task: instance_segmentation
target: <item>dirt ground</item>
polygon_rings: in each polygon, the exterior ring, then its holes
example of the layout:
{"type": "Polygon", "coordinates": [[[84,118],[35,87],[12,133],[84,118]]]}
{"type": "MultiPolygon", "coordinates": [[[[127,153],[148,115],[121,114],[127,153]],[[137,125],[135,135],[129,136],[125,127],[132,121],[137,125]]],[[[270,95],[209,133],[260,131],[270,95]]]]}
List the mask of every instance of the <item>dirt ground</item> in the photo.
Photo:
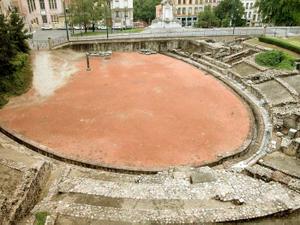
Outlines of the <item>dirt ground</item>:
{"type": "Polygon", "coordinates": [[[135,53],[114,53],[110,60],[95,57],[91,59],[91,65],[92,71],[86,72],[86,66],[85,57],[76,53],[58,52],[39,53],[35,56],[34,79],[33,89],[28,93],[15,99],[0,112],[0,123],[5,126],[35,141],[52,148],[58,153],[81,160],[121,167],[129,167],[149,169],[158,168],[164,168],[177,165],[197,165],[213,160],[221,153],[233,151],[242,145],[249,133],[250,127],[250,117],[248,107],[228,88],[212,77],[185,63],[159,54],[148,56],[135,53]]]}

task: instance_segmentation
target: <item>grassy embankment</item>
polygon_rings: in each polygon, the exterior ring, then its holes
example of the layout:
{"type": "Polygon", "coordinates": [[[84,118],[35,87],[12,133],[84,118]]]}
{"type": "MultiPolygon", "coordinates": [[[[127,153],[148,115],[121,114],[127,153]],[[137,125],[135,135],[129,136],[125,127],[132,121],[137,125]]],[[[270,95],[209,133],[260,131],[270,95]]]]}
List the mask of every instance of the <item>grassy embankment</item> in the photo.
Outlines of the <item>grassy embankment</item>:
{"type": "Polygon", "coordinates": [[[283,69],[290,70],[294,69],[295,62],[296,58],[300,58],[300,36],[293,37],[287,38],[282,38],[266,36],[263,36],[258,38],[252,39],[247,41],[248,43],[258,45],[269,48],[273,49],[273,51],[268,51],[257,55],[255,61],[260,65],[278,69],[283,69]]]}

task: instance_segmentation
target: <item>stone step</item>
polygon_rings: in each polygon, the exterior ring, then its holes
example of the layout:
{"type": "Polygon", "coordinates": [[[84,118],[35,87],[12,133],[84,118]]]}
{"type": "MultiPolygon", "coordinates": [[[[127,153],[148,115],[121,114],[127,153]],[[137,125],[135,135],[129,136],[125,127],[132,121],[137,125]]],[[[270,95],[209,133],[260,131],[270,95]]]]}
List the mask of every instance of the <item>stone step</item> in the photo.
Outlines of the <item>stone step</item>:
{"type": "Polygon", "coordinates": [[[155,210],[127,209],[110,207],[106,207],[82,204],[63,202],[52,202],[45,205],[40,205],[40,207],[34,210],[46,210],[50,213],[59,215],[63,217],[79,218],[87,220],[91,219],[95,220],[110,221],[119,224],[133,223],[140,224],[156,224],[167,224],[174,223],[187,224],[209,222],[222,222],[240,220],[255,218],[274,214],[275,213],[287,211],[291,209],[286,204],[282,204],[278,202],[262,202],[259,206],[250,204],[245,204],[240,206],[234,205],[227,207],[219,207],[183,209],[165,209],[161,210],[153,209],[155,210]]]}
{"type": "Polygon", "coordinates": [[[71,170],[69,174],[69,177],[74,177],[74,178],[78,177],[85,178],[89,178],[97,180],[109,181],[116,182],[131,182],[136,183],[143,182],[150,183],[148,182],[154,183],[158,183],[162,181],[158,180],[155,174],[150,175],[144,174],[138,175],[140,174],[131,174],[114,172],[99,170],[93,170],[85,168],[80,167],[76,167],[74,166],[71,170]]]}
{"type": "Polygon", "coordinates": [[[281,201],[293,202],[296,200],[286,195],[290,190],[278,183],[266,183],[260,180],[254,179],[245,175],[223,170],[216,170],[206,167],[197,169],[194,175],[192,175],[194,182],[192,185],[184,176],[178,172],[169,177],[163,176],[164,182],[160,184],[158,183],[145,183],[119,182],[107,181],[78,177],[66,177],[58,184],[57,193],[78,193],[90,195],[106,196],[113,198],[144,199],[189,199],[208,200],[213,199],[217,196],[226,196],[226,199],[243,199],[246,203],[255,202],[259,202],[259,200],[268,199],[273,193],[275,196],[274,201],[280,200],[281,201]],[[195,178],[197,175],[201,178],[197,181],[195,178]],[[210,175],[210,179],[206,178],[210,175]]]}

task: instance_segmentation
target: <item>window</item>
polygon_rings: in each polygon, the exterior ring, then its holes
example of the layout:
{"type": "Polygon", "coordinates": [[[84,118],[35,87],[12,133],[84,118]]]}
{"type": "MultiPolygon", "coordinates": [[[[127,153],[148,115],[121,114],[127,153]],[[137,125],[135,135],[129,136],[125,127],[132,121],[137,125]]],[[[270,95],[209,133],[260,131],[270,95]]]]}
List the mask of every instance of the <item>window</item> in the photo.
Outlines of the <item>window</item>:
{"type": "Polygon", "coordinates": [[[183,0],[183,4],[186,4],[186,0],[183,0]]]}
{"type": "Polygon", "coordinates": [[[119,18],[120,16],[120,12],[118,11],[115,12],[116,18],[119,18]]]}
{"type": "Polygon", "coordinates": [[[178,8],[177,11],[177,15],[180,15],[181,13],[181,8],[178,8]]]}
{"type": "Polygon", "coordinates": [[[188,14],[191,15],[192,13],[192,7],[189,7],[188,10],[188,14]]]}
{"type": "Polygon", "coordinates": [[[181,4],[181,0],[178,0],[178,4],[181,4]]]}
{"type": "Polygon", "coordinates": [[[248,9],[249,7],[249,3],[246,3],[246,7],[244,8],[248,9]]]}
{"type": "Polygon", "coordinates": [[[40,7],[43,11],[45,8],[45,4],[44,0],[39,0],[40,6],[40,7]]]}
{"type": "Polygon", "coordinates": [[[251,12],[248,13],[248,17],[250,20],[251,16],[251,12]]]}
{"type": "Polygon", "coordinates": [[[198,7],[195,7],[194,10],[195,14],[198,14],[198,7]]]}
{"type": "Polygon", "coordinates": [[[253,6],[253,3],[250,3],[250,8],[254,7],[253,6]]]}
{"type": "Polygon", "coordinates": [[[185,16],[186,12],[186,8],[182,8],[182,14],[184,14],[185,16]]]}
{"type": "Polygon", "coordinates": [[[29,12],[30,13],[35,10],[36,10],[35,0],[27,0],[27,1],[29,12]]]}
{"type": "Polygon", "coordinates": [[[57,9],[57,1],[55,0],[49,0],[49,8],[52,9],[57,9]]]}
{"type": "Polygon", "coordinates": [[[192,4],[192,0],[189,0],[189,4],[192,4]]]}
{"type": "Polygon", "coordinates": [[[47,16],[46,15],[42,15],[42,19],[43,23],[47,23],[48,21],[47,20],[47,16]]]}
{"type": "Polygon", "coordinates": [[[56,23],[60,22],[57,20],[59,20],[57,15],[51,15],[51,22],[56,23]]]}

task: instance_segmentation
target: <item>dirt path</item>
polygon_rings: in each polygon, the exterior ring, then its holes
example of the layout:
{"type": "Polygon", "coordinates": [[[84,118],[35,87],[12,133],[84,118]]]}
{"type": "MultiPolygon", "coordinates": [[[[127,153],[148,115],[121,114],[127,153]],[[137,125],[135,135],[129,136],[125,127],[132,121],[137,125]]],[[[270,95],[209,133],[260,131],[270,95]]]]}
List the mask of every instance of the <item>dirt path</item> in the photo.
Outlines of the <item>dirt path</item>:
{"type": "MultiPolygon", "coordinates": [[[[72,64],[77,62],[79,71],[69,78],[73,71],[69,64],[58,60],[49,67],[42,67],[47,60],[48,56],[40,55],[35,59],[40,61],[35,68],[35,88],[40,95],[47,95],[46,100],[29,104],[19,104],[9,105],[0,111],[0,123],[42,144],[49,146],[59,153],[83,160],[111,165],[148,168],[167,167],[177,165],[193,165],[213,160],[221,153],[232,151],[240,147],[248,135],[250,128],[250,120],[247,106],[230,90],[221,83],[210,76],[206,76],[197,69],[187,64],[162,55],[147,56],[136,53],[114,53],[111,60],[96,58],[91,59],[92,72],[85,72],[85,58],[76,57],[67,60],[69,53],[59,52],[60,56],[72,64]],[[37,71],[48,71],[42,76],[37,78],[37,71]],[[62,74],[69,79],[61,79],[62,74]]],[[[30,97],[30,93],[20,97],[25,99],[30,97]]]]}

